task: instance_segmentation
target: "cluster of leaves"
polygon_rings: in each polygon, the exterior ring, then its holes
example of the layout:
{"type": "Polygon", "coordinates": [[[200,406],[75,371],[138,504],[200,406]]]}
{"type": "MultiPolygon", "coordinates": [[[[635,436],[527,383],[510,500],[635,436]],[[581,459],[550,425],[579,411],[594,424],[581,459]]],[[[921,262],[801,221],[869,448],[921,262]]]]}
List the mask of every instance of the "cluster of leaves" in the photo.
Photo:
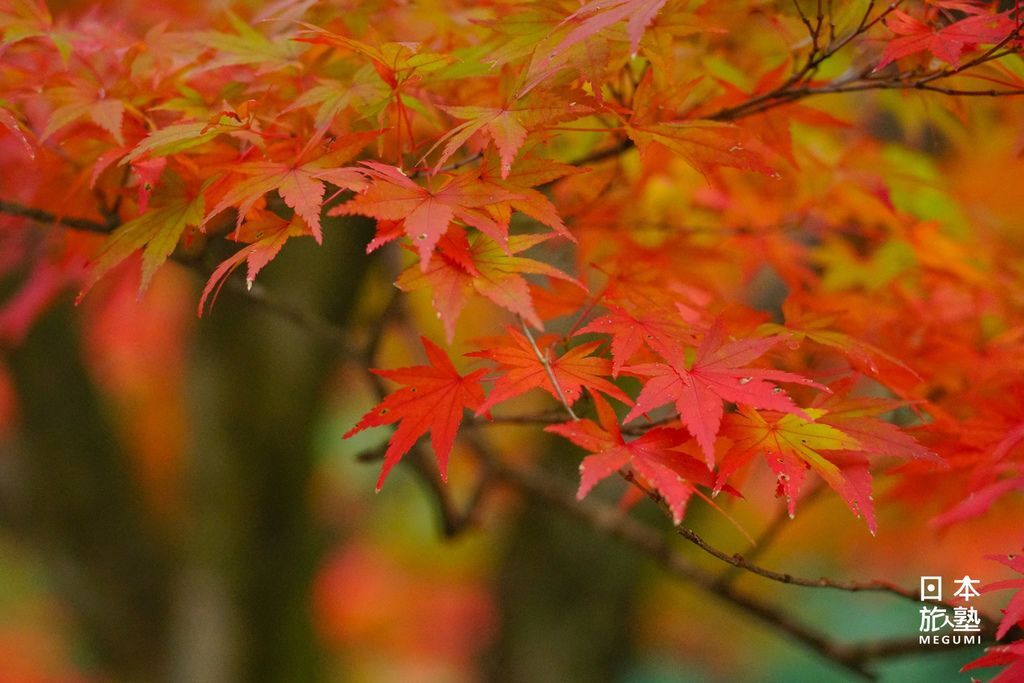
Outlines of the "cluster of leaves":
{"type": "MultiPolygon", "coordinates": [[[[248,286],[292,238],[328,239],[352,215],[376,219],[368,253],[399,241],[408,266],[394,282],[404,292],[428,291],[449,345],[461,337],[460,316],[478,298],[500,309],[493,335],[467,345],[473,369],[460,370],[445,349],[423,338],[428,364],[375,373],[400,385],[349,432],[396,423],[379,481],[428,431],[442,476],[467,408],[474,422],[498,421],[527,392],[546,392],[564,416],[546,428],[584,449],[579,496],[617,472],[664,503],[678,525],[692,495],[740,494],[765,471],[792,517],[809,472],[820,478],[876,531],[871,476],[886,473],[892,499],[933,511],[936,526],[966,522],[1024,486],[1024,357],[1020,241],[973,205],[943,198],[939,174],[913,145],[886,145],[883,116],[803,100],[811,95],[866,90],[965,90],[978,81],[1018,91],[1024,86],[1016,14],[976,2],[845,3],[826,19],[785,3],[697,2],[654,0],[458,3],[444,17],[421,23],[405,3],[367,2],[343,11],[291,0],[245,18],[228,13],[218,27],[186,35],[161,24],[142,32],[89,15],[58,21],[32,0],[1,1],[0,127],[4,169],[25,168],[8,199],[114,228],[105,240],[53,233],[40,250],[37,227],[24,218],[5,218],[4,264],[31,265],[30,284],[8,306],[4,330],[21,329],[64,287],[88,289],[112,270],[141,259],[140,296],[168,257],[201,263],[208,244],[225,239],[244,246],[212,269],[198,306],[201,315],[231,273],[245,262],[248,286]],[[915,201],[906,175],[931,193],[915,201]]],[[[961,141],[971,116],[1020,127],[1020,113],[996,101],[980,113],[942,118],[942,137],[961,141]]]]}

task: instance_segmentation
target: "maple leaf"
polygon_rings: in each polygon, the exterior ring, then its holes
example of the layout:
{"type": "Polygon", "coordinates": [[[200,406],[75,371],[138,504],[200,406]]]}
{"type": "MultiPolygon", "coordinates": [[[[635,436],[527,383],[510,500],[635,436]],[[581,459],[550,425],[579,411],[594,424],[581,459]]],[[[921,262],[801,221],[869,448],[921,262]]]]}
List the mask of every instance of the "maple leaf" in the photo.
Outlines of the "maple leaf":
{"type": "Polygon", "coordinates": [[[595,35],[599,32],[621,21],[626,21],[626,29],[630,43],[631,53],[636,54],[640,41],[646,28],[665,4],[667,0],[591,0],[563,20],[562,24],[576,24],[542,61],[541,66],[545,65],[573,46],[595,35]]]}
{"type": "Polygon", "coordinates": [[[758,172],[775,178],[780,174],[765,161],[762,147],[755,138],[742,128],[733,124],[711,121],[681,121],[627,126],[625,131],[643,153],[652,143],[656,143],[679,155],[694,168],[703,174],[716,167],[723,166],[758,172]]]}
{"type": "Polygon", "coordinates": [[[192,37],[196,42],[215,51],[215,58],[196,67],[194,73],[225,67],[241,65],[254,65],[258,67],[261,74],[296,65],[295,41],[277,37],[268,38],[230,11],[225,14],[235,33],[227,33],[215,31],[198,32],[192,37]]]}
{"type": "Polygon", "coordinates": [[[1000,666],[1008,666],[1003,671],[989,681],[989,683],[1020,683],[1024,678],[1024,640],[1020,640],[1013,643],[986,648],[986,654],[961,667],[961,672],[965,672],[973,669],[1000,666]]]}
{"type": "Polygon", "coordinates": [[[724,431],[735,443],[721,467],[719,481],[723,481],[760,451],[765,453],[769,465],[778,478],[780,493],[786,495],[790,515],[794,514],[796,497],[804,478],[805,464],[815,470],[846,502],[855,515],[863,517],[873,535],[877,530],[871,494],[871,474],[868,468],[868,456],[887,456],[901,459],[929,461],[940,467],[947,467],[945,461],[894,424],[877,418],[881,415],[909,404],[905,401],[867,397],[848,397],[853,385],[853,378],[833,385],[834,392],[820,397],[805,411],[812,421],[796,415],[768,416],[744,409],[739,416],[730,416],[724,431]],[[830,451],[828,459],[815,451],[830,451]]]}
{"type": "Polygon", "coordinates": [[[805,478],[808,467],[824,479],[847,503],[856,516],[863,516],[872,534],[877,531],[870,491],[871,478],[864,458],[858,458],[843,468],[823,455],[821,451],[862,451],[862,444],[855,438],[832,426],[815,420],[826,414],[825,410],[818,408],[806,408],[807,419],[794,414],[763,413],[742,406],[738,413],[729,415],[725,431],[734,445],[722,462],[715,488],[721,485],[737,470],[758,454],[764,454],[768,465],[778,479],[778,494],[785,496],[790,517],[794,517],[797,496],[805,478]]]}
{"type": "Polygon", "coordinates": [[[78,297],[79,302],[100,278],[137,250],[142,249],[142,272],[139,290],[140,298],[148,287],[153,275],[173,252],[181,236],[189,226],[198,226],[202,219],[204,203],[201,191],[194,199],[178,197],[157,208],[152,208],[139,216],[123,224],[111,233],[93,261],[89,275],[83,288],[78,297]]]}
{"type": "Polygon", "coordinates": [[[908,460],[924,460],[941,467],[947,467],[946,462],[934,452],[919,443],[909,434],[892,423],[879,419],[882,414],[913,404],[906,401],[872,397],[850,397],[849,392],[853,389],[855,378],[848,378],[832,385],[833,392],[820,397],[812,403],[812,407],[828,411],[817,418],[816,422],[833,426],[854,437],[860,444],[860,450],[873,455],[882,455],[908,460]]]}
{"type": "Polygon", "coordinates": [[[712,476],[703,463],[674,449],[689,438],[684,430],[664,427],[657,427],[628,442],[624,439],[614,412],[609,404],[598,394],[593,394],[599,423],[586,419],[549,426],[544,430],[561,435],[592,454],[584,458],[580,466],[581,480],[576,499],[582,500],[597,483],[628,465],[634,474],[659,493],[670,507],[675,525],[681,523],[687,504],[697,485],[712,486],[712,476]]]}
{"type": "Polygon", "coordinates": [[[302,162],[253,161],[231,166],[231,172],[250,177],[231,186],[203,220],[204,226],[213,217],[230,207],[237,207],[236,229],[240,226],[253,206],[269,192],[276,191],[285,203],[308,224],[317,243],[322,243],[322,232],[320,219],[327,182],[347,190],[362,190],[368,185],[361,170],[351,167],[343,167],[376,133],[351,136],[342,142],[339,148],[308,161],[302,162]]]}
{"type": "Polygon", "coordinates": [[[924,51],[929,51],[938,59],[955,66],[964,52],[975,44],[999,43],[1017,27],[1007,12],[996,14],[976,14],[941,28],[935,28],[899,10],[893,10],[886,20],[886,25],[899,37],[887,43],[880,61],[873,71],[878,71],[894,61],[924,51]]]}
{"type": "Polygon", "coordinates": [[[388,112],[393,112],[397,147],[400,152],[403,148],[403,131],[407,131],[411,143],[415,137],[410,118],[410,109],[420,109],[422,104],[411,93],[411,88],[424,77],[447,66],[452,60],[451,56],[420,51],[420,44],[409,42],[390,42],[376,46],[335,33],[310,24],[300,22],[306,29],[296,40],[303,42],[325,45],[352,52],[370,61],[371,69],[360,69],[352,80],[354,89],[364,91],[356,95],[367,103],[362,113],[366,116],[377,115],[379,127],[386,128],[388,112]],[[384,86],[378,97],[365,97],[373,91],[376,84],[384,86]]]}
{"type": "Polygon", "coordinates": [[[34,37],[47,35],[53,27],[53,17],[44,3],[27,0],[13,0],[0,4],[0,34],[4,43],[11,44],[34,37]]]}
{"type": "Polygon", "coordinates": [[[431,441],[442,479],[447,481],[447,463],[457,430],[462,420],[464,408],[477,409],[485,398],[479,380],[487,371],[477,370],[465,375],[460,375],[445,352],[426,338],[420,337],[430,364],[391,370],[371,369],[375,374],[405,385],[389,395],[361,419],[343,438],[348,438],[367,428],[399,423],[388,444],[376,489],[380,490],[389,472],[426,432],[430,431],[431,441]]]}
{"type": "Polygon", "coordinates": [[[622,368],[645,344],[664,358],[674,358],[677,354],[677,349],[685,344],[695,344],[696,340],[690,328],[677,319],[673,311],[654,308],[639,312],[635,315],[617,306],[608,306],[608,314],[595,318],[575,334],[598,333],[611,334],[611,351],[613,359],[612,372],[616,378],[622,368]]]}
{"type": "Polygon", "coordinates": [[[245,125],[229,117],[222,116],[216,124],[200,121],[177,123],[155,130],[142,140],[121,160],[120,165],[129,164],[144,156],[154,157],[171,155],[200,146],[226,133],[239,134],[249,134],[254,141],[259,137],[250,133],[245,125]]]}
{"type": "Polygon", "coordinates": [[[71,85],[54,87],[46,90],[46,97],[58,105],[52,112],[40,137],[40,141],[44,142],[55,133],[69,125],[84,119],[88,119],[111,134],[118,145],[123,145],[122,121],[125,110],[125,104],[119,99],[106,97],[102,89],[83,82],[78,82],[71,85]]]}
{"type": "Polygon", "coordinates": [[[362,162],[372,182],[366,190],[348,202],[332,209],[330,215],[365,215],[379,220],[402,221],[406,233],[417,246],[420,256],[420,265],[423,272],[428,269],[431,255],[453,219],[458,219],[488,235],[506,249],[508,244],[508,225],[499,223],[478,209],[515,198],[514,194],[503,189],[478,183],[473,175],[465,174],[451,177],[436,190],[432,191],[417,184],[396,167],[376,162],[362,162]]]}
{"type": "Polygon", "coordinates": [[[571,406],[580,397],[583,387],[603,393],[628,405],[632,405],[632,401],[621,389],[604,378],[612,372],[610,360],[590,355],[601,345],[595,342],[581,344],[554,358],[550,348],[555,338],[549,336],[535,340],[539,350],[548,360],[548,366],[541,362],[530,341],[524,334],[513,328],[507,328],[508,336],[488,341],[487,349],[467,354],[468,356],[487,359],[499,365],[503,371],[487,399],[477,410],[477,414],[483,414],[496,404],[517,396],[535,388],[542,388],[558,400],[559,396],[548,375],[548,367],[555,378],[567,403],[571,406]]]}
{"type": "Polygon", "coordinates": [[[682,421],[701,447],[710,468],[715,462],[714,445],[724,412],[723,401],[807,416],[781,388],[771,384],[769,380],[826,388],[800,375],[772,369],[741,367],[763,355],[781,340],[777,337],[740,340],[726,343],[721,322],[717,320],[702,340],[691,367],[687,367],[679,350],[674,353],[668,364],[656,363],[631,366],[626,370],[631,374],[648,378],[625,422],[669,403],[674,403],[682,421]]]}
{"type": "MultiPolygon", "coordinates": [[[[769,150],[786,159],[792,167],[799,168],[799,163],[793,152],[792,124],[799,123],[820,127],[850,128],[850,124],[826,112],[795,102],[789,102],[753,115],[744,117],[744,126],[753,139],[759,140],[769,150]]],[[[791,59],[787,59],[760,77],[751,89],[744,89],[722,78],[716,78],[717,85],[725,91],[718,97],[702,106],[702,110],[711,111],[731,110],[754,98],[769,97],[771,93],[786,87],[786,82],[793,72],[794,66],[791,59]]],[[[652,109],[651,104],[642,101],[639,105],[634,103],[630,121],[636,122],[657,113],[660,109],[652,109]],[[645,109],[639,109],[640,105],[645,105],[645,109]]],[[[643,94],[656,92],[659,97],[666,97],[665,90],[644,89],[638,88],[635,98],[643,94]]],[[[641,87],[651,81],[653,72],[649,71],[641,87]]],[[[674,90],[667,93],[678,98],[674,90]]],[[[693,86],[698,85],[699,81],[693,81],[693,86]]]]}
{"type": "Polygon", "coordinates": [[[574,242],[576,238],[569,232],[557,210],[545,194],[534,188],[540,185],[545,185],[565,176],[582,173],[587,170],[528,153],[520,155],[508,173],[502,176],[499,159],[493,154],[486,154],[481,165],[479,182],[513,194],[508,200],[491,205],[489,209],[492,214],[499,216],[502,222],[508,222],[513,209],[518,211],[549,227],[558,234],[574,242]]]}
{"type": "Polygon", "coordinates": [[[1024,438],[1024,423],[1019,423],[1008,429],[991,450],[980,475],[976,475],[971,485],[968,497],[950,509],[932,519],[931,524],[939,528],[978,517],[987,512],[996,501],[1008,493],[1015,491],[1024,491],[1024,475],[991,480],[1002,475],[1007,470],[1001,462],[1024,438]]]}
{"type": "Polygon", "coordinates": [[[796,297],[789,297],[783,305],[783,312],[786,322],[785,326],[774,323],[765,323],[758,328],[759,332],[789,337],[797,344],[807,339],[817,344],[838,350],[848,358],[853,366],[884,382],[891,377],[893,371],[901,371],[920,381],[919,375],[901,361],[882,350],[864,341],[833,329],[833,325],[840,317],[839,312],[815,311],[808,308],[796,297]],[[880,373],[881,360],[885,362],[890,373],[880,373]]]}
{"type": "MultiPolygon", "coordinates": [[[[999,581],[985,585],[981,592],[986,593],[1014,588],[1018,591],[1003,610],[1004,615],[996,632],[996,640],[1001,639],[1017,624],[1024,626],[1024,578],[999,581]]],[[[987,555],[986,559],[998,561],[1018,573],[1024,575],[1024,556],[1006,555],[1008,556],[987,555]]]]}
{"type": "Polygon", "coordinates": [[[28,132],[24,125],[18,120],[10,110],[10,105],[4,100],[0,98],[0,125],[8,131],[20,144],[26,155],[31,159],[35,159],[35,150],[28,138],[28,132]]]}
{"type": "Polygon", "coordinates": [[[475,291],[500,306],[518,315],[537,328],[542,328],[542,323],[533,306],[528,284],[522,274],[544,275],[571,282],[582,288],[577,281],[554,267],[538,261],[516,255],[548,240],[548,235],[520,235],[509,238],[508,255],[493,241],[480,236],[468,241],[463,230],[450,230],[439,242],[426,270],[413,266],[401,273],[394,284],[404,291],[414,291],[429,287],[433,292],[433,304],[444,325],[449,343],[454,336],[455,324],[471,293],[475,291]]]}
{"type": "Polygon", "coordinates": [[[971,490],[967,498],[963,500],[945,512],[933,518],[930,522],[933,527],[941,528],[979,517],[986,513],[997,500],[1008,493],[1014,491],[1024,491],[1024,475],[1000,480],[994,483],[971,490]]]}
{"type": "Polygon", "coordinates": [[[305,22],[299,22],[305,29],[294,41],[325,45],[353,52],[370,60],[380,77],[392,87],[419,75],[441,69],[451,61],[451,56],[435,53],[419,52],[421,44],[412,42],[390,42],[375,46],[322,28],[305,22]]]}
{"type": "Polygon", "coordinates": [[[444,111],[464,122],[448,132],[428,151],[427,155],[440,144],[445,143],[442,153],[434,167],[434,173],[464,144],[476,133],[483,133],[493,142],[499,153],[501,179],[507,179],[516,155],[526,140],[528,131],[541,125],[570,120],[588,114],[592,109],[575,101],[567,102],[562,98],[557,100],[548,98],[540,99],[534,97],[532,102],[526,103],[521,101],[501,107],[463,106],[443,106],[444,111]]]}
{"type": "Polygon", "coordinates": [[[218,265],[209,278],[204,288],[197,307],[197,313],[201,318],[209,298],[211,307],[225,281],[243,262],[247,264],[246,283],[250,290],[257,275],[271,260],[276,257],[285,243],[292,237],[312,235],[310,227],[296,215],[288,222],[265,210],[249,220],[238,230],[230,234],[227,238],[249,244],[218,265]]]}

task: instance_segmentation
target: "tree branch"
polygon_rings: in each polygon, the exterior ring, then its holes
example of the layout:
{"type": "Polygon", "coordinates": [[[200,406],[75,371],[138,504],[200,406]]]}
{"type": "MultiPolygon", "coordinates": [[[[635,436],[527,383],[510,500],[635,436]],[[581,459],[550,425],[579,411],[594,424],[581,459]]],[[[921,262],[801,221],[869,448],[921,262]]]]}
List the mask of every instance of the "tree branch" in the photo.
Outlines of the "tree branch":
{"type": "MultiPolygon", "coordinates": [[[[784,510],[784,508],[780,508],[778,512],[764,528],[745,556],[748,561],[753,562],[767,550],[779,535],[788,525],[792,521],[784,510]]],[[[809,505],[818,500],[826,488],[823,483],[818,483],[800,498],[800,507],[806,511],[809,505]]],[[[743,572],[742,568],[730,565],[719,577],[719,582],[723,584],[730,584],[743,572]]]]}
{"type": "Polygon", "coordinates": [[[28,207],[18,203],[0,199],[0,214],[5,214],[10,216],[26,218],[37,222],[75,230],[105,234],[112,232],[119,224],[110,222],[105,223],[88,219],[60,216],[44,210],[28,207]]]}
{"type": "Polygon", "coordinates": [[[679,527],[677,533],[710,555],[735,567],[771,580],[786,584],[809,587],[821,587],[854,592],[865,591],[874,591],[890,593],[911,600],[917,601],[916,592],[884,580],[856,581],[838,581],[824,577],[812,579],[774,571],[760,566],[751,562],[738,553],[731,555],[712,546],[693,530],[685,527],[679,527]]]}
{"type": "MultiPolygon", "coordinates": [[[[769,92],[754,96],[739,104],[694,119],[730,122],[814,96],[880,90],[915,90],[952,96],[975,97],[1012,97],[1024,95],[1024,88],[986,89],[975,89],[937,85],[936,81],[964,75],[970,69],[1018,52],[1013,49],[1003,49],[1021,35],[1022,29],[1020,25],[1002,40],[978,56],[959,65],[936,71],[911,79],[904,74],[884,78],[871,78],[872,69],[868,68],[853,78],[838,80],[818,86],[809,85],[811,76],[821,64],[877,25],[902,4],[903,0],[892,1],[880,12],[872,16],[877,2],[871,0],[857,27],[837,42],[833,35],[825,47],[820,45],[823,21],[823,14],[820,8],[814,22],[796,5],[802,22],[807,29],[812,43],[812,47],[803,65],[784,82],[769,92]]],[[[583,166],[616,157],[636,146],[630,138],[624,138],[614,145],[593,152],[575,161],[574,165],[583,166]]]]}
{"type": "MultiPolygon", "coordinates": [[[[888,593],[913,602],[920,602],[917,591],[900,586],[892,582],[875,579],[867,581],[839,581],[824,577],[814,579],[774,571],[755,564],[738,553],[731,555],[712,546],[691,528],[679,527],[677,533],[710,555],[734,567],[776,582],[791,585],[816,588],[827,588],[850,592],[863,592],[868,591],[888,593]]],[[[982,627],[982,636],[993,637],[998,627],[998,621],[983,614],[978,614],[982,627]]],[[[956,607],[952,603],[941,601],[937,603],[949,608],[956,607]]]]}
{"type": "Polygon", "coordinates": [[[513,486],[528,497],[553,506],[604,534],[622,541],[655,561],[672,576],[691,584],[771,626],[774,631],[783,633],[819,655],[868,680],[876,678],[867,666],[871,658],[863,655],[860,649],[837,643],[774,607],[737,591],[731,587],[719,585],[716,576],[701,569],[677,553],[666,538],[616,509],[590,500],[577,501],[572,493],[552,482],[549,476],[505,464],[492,454],[480,438],[472,434],[468,437],[479,457],[488,463],[498,478],[513,486]]]}

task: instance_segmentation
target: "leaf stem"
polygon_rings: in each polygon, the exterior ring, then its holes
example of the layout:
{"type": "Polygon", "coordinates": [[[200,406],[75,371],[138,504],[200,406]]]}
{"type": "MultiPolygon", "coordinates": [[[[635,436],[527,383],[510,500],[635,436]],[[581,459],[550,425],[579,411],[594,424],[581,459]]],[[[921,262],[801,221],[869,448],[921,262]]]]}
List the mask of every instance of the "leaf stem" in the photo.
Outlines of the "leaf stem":
{"type": "Polygon", "coordinates": [[[577,421],[580,419],[575,413],[567,400],[554,372],[549,360],[546,356],[539,348],[531,331],[522,317],[518,316],[520,326],[528,340],[536,357],[542,364],[556,395],[573,421],[577,421]]]}

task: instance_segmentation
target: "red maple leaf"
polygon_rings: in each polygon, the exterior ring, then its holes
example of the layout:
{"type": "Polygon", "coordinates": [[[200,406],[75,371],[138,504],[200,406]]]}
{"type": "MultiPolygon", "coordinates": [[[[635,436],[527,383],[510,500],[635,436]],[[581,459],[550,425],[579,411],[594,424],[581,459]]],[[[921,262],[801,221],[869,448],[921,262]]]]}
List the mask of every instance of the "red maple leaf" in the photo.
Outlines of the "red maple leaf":
{"type": "Polygon", "coordinates": [[[372,182],[368,189],[348,202],[331,210],[330,215],[359,214],[387,221],[401,221],[407,234],[417,246],[422,270],[427,270],[431,255],[441,237],[445,234],[452,220],[457,219],[483,232],[507,249],[508,224],[499,222],[482,210],[490,205],[516,198],[513,193],[489,184],[480,183],[474,174],[450,176],[434,191],[416,183],[396,167],[377,162],[365,161],[363,165],[372,182]]]}
{"type": "Polygon", "coordinates": [[[997,43],[1007,37],[1016,27],[1008,12],[996,14],[978,13],[944,27],[936,28],[899,10],[893,10],[886,21],[886,25],[898,36],[887,44],[880,61],[874,70],[878,71],[894,61],[924,51],[930,51],[936,58],[955,66],[965,51],[978,44],[997,43]]]}
{"type": "Polygon", "coordinates": [[[576,499],[582,499],[597,483],[623,468],[630,467],[633,474],[661,495],[672,511],[674,523],[679,524],[682,520],[686,506],[697,485],[712,486],[712,475],[701,461],[674,449],[689,439],[684,430],[664,427],[653,428],[630,442],[624,440],[614,410],[600,395],[594,394],[599,423],[586,419],[548,426],[545,430],[561,435],[593,454],[584,458],[580,467],[581,479],[576,499]]]}
{"type": "MultiPolygon", "coordinates": [[[[560,25],[574,25],[565,36],[531,71],[545,73],[543,69],[572,47],[621,21],[626,21],[626,30],[630,43],[631,52],[636,53],[644,31],[668,0],[591,0],[564,19],[560,25]]],[[[541,79],[538,75],[524,89],[530,89],[541,79]]]]}
{"type": "Polygon", "coordinates": [[[1024,640],[1020,640],[1010,644],[986,648],[986,654],[961,668],[961,672],[979,668],[984,668],[998,666],[1008,666],[1003,671],[989,681],[989,683],[1020,683],[1024,678],[1024,640]]]}
{"type": "Polygon", "coordinates": [[[309,145],[298,155],[298,159],[289,161],[254,161],[231,166],[231,172],[250,177],[229,187],[217,205],[212,208],[203,221],[204,226],[213,216],[232,206],[238,207],[237,230],[256,202],[269,192],[277,191],[285,203],[308,224],[317,243],[322,241],[320,218],[327,181],[343,189],[358,190],[366,187],[366,178],[357,168],[343,167],[369,140],[376,136],[375,132],[370,134],[356,134],[344,139],[338,148],[307,161],[301,159],[312,149],[309,145]]]}
{"type": "Polygon", "coordinates": [[[790,515],[794,516],[797,496],[809,469],[814,471],[841,496],[856,516],[862,516],[873,534],[877,530],[871,493],[872,477],[869,467],[869,457],[886,456],[903,459],[926,460],[945,467],[945,462],[895,425],[878,418],[882,414],[907,405],[905,401],[867,397],[852,398],[846,397],[853,384],[851,379],[833,385],[834,392],[816,400],[803,416],[741,409],[738,414],[728,416],[723,431],[733,444],[720,466],[718,483],[723,482],[758,454],[763,454],[778,480],[777,494],[786,498],[790,515]]]}
{"type": "Polygon", "coordinates": [[[674,357],[676,349],[685,344],[694,344],[696,341],[689,327],[679,320],[675,312],[657,308],[631,313],[624,309],[616,306],[609,306],[608,313],[593,320],[579,330],[576,334],[595,333],[603,333],[612,335],[611,348],[613,360],[612,370],[613,376],[617,376],[621,369],[645,344],[664,358],[674,357]]]}
{"type": "Polygon", "coordinates": [[[590,107],[575,101],[567,101],[567,97],[535,96],[498,107],[472,106],[447,106],[441,107],[453,117],[463,121],[439,139],[425,156],[440,144],[445,143],[443,150],[434,167],[434,173],[464,144],[477,133],[484,135],[494,143],[500,157],[500,173],[502,180],[509,176],[515,157],[526,140],[529,131],[538,129],[541,125],[565,121],[584,116],[593,111],[590,107]]]}
{"type": "Polygon", "coordinates": [[[444,325],[448,341],[453,338],[457,319],[473,291],[486,297],[496,304],[520,316],[535,327],[542,328],[541,320],[534,308],[528,283],[522,274],[544,275],[572,282],[582,288],[577,281],[549,264],[516,255],[548,240],[549,235],[512,235],[508,244],[509,255],[503,252],[494,242],[478,235],[471,242],[460,228],[448,232],[440,241],[425,272],[413,266],[401,273],[395,284],[404,291],[413,291],[429,287],[433,292],[433,304],[444,325]]]}
{"type": "Polygon", "coordinates": [[[930,522],[937,529],[979,517],[986,513],[998,499],[1013,491],[1024,491],[1024,475],[1000,480],[994,483],[971,490],[966,498],[948,510],[933,518],[930,522]]]}
{"type": "Polygon", "coordinates": [[[447,461],[465,408],[476,409],[485,397],[479,381],[486,371],[477,370],[465,375],[460,375],[444,351],[425,338],[421,339],[431,365],[409,367],[390,370],[371,369],[376,374],[406,386],[390,394],[380,403],[366,414],[343,438],[348,438],[364,429],[399,422],[398,427],[390,439],[376,489],[380,490],[389,471],[413,446],[422,435],[429,431],[442,480],[447,478],[447,461]]]}
{"type": "MultiPolygon", "coordinates": [[[[1018,591],[1003,611],[1004,615],[996,634],[996,639],[1002,639],[1010,630],[1014,626],[1019,624],[1024,626],[1024,578],[1000,581],[985,585],[982,590],[983,593],[1014,588],[1018,591]]],[[[1005,556],[988,555],[985,559],[991,559],[999,562],[1024,576],[1024,556],[1009,555],[1005,556]]]]}
{"type": "Polygon", "coordinates": [[[894,424],[878,418],[885,413],[912,405],[912,402],[874,397],[853,397],[849,395],[856,382],[855,378],[847,378],[831,385],[832,393],[818,398],[811,404],[815,408],[820,408],[828,411],[815,422],[833,426],[857,440],[863,452],[872,455],[882,455],[909,460],[926,460],[942,467],[948,466],[938,455],[915,440],[913,436],[894,424]]]}
{"type": "Polygon", "coordinates": [[[210,276],[204,288],[197,307],[197,313],[201,318],[209,298],[211,308],[224,283],[234,270],[240,266],[243,262],[247,264],[246,283],[250,290],[258,273],[272,260],[276,257],[286,242],[292,237],[305,236],[312,234],[308,225],[297,217],[287,221],[268,211],[263,211],[251,218],[240,228],[229,235],[228,238],[248,245],[220,263],[210,276]]]}
{"type": "Polygon", "coordinates": [[[732,444],[722,463],[716,484],[716,488],[756,455],[763,454],[778,483],[775,495],[786,497],[789,516],[794,517],[797,497],[805,479],[808,469],[812,469],[844,499],[856,516],[863,516],[873,535],[877,529],[871,495],[871,478],[865,455],[850,453],[861,449],[861,444],[856,439],[833,426],[814,421],[826,412],[821,409],[808,409],[809,414],[803,417],[771,411],[763,413],[742,406],[739,412],[728,416],[725,431],[732,444]]]}
{"type": "Polygon", "coordinates": [[[539,185],[543,185],[565,176],[584,172],[585,170],[526,152],[520,155],[508,173],[503,170],[497,154],[486,153],[480,168],[480,182],[495,186],[501,190],[512,194],[510,200],[489,206],[489,210],[500,217],[503,222],[507,222],[513,209],[520,212],[549,227],[556,233],[575,242],[575,237],[569,232],[556,208],[544,193],[534,188],[539,185]]]}
{"type": "Polygon", "coordinates": [[[488,398],[477,410],[478,416],[498,403],[517,396],[535,388],[541,388],[559,400],[559,389],[570,407],[580,397],[583,386],[594,392],[601,392],[628,405],[632,404],[631,399],[620,389],[605,378],[611,374],[611,362],[607,359],[590,355],[601,345],[597,341],[578,345],[557,358],[550,352],[554,337],[549,335],[536,340],[538,350],[547,360],[547,367],[539,359],[531,341],[520,331],[508,327],[508,336],[488,341],[488,349],[466,354],[472,357],[485,358],[498,364],[503,370],[488,398]],[[558,383],[558,390],[553,386],[548,374],[548,367],[558,383]]]}
{"type": "Polygon", "coordinates": [[[657,363],[634,365],[626,370],[631,374],[648,378],[633,408],[625,418],[626,422],[668,403],[674,403],[683,423],[696,438],[704,453],[709,467],[715,463],[714,445],[724,412],[723,401],[807,416],[781,388],[771,384],[769,380],[807,385],[826,389],[811,380],[796,374],[772,369],[741,367],[761,356],[780,341],[778,337],[751,339],[725,342],[721,322],[716,322],[708,331],[697,350],[695,359],[690,367],[686,365],[681,350],[675,352],[667,364],[657,363]]]}

